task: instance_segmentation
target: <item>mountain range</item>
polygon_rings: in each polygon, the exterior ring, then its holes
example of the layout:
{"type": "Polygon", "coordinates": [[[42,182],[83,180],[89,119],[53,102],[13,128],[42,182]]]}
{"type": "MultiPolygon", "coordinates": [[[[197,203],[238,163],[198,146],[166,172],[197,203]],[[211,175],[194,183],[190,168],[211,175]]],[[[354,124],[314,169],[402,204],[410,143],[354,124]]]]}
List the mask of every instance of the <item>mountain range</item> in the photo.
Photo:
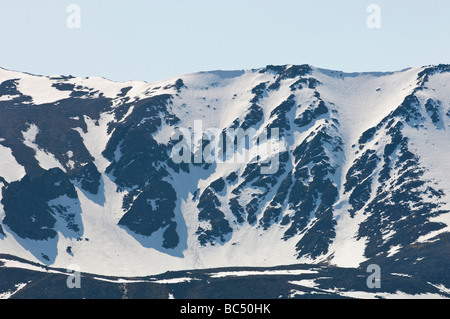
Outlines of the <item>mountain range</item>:
{"type": "MultiPolygon", "coordinates": [[[[296,267],[307,267],[300,275],[319,273],[303,282],[309,293],[321,286],[310,281],[327,277],[321,273],[337,271],[345,277],[344,283],[331,274],[321,293],[329,293],[334,286],[352,292],[349,282],[359,279],[369,264],[379,265],[386,278],[397,278],[402,283],[388,285],[391,293],[432,294],[450,297],[450,181],[450,65],[443,64],[388,72],[347,73],[303,65],[268,66],[253,70],[200,72],[153,83],[139,81],[115,82],[99,77],[41,76],[0,69],[0,262],[0,274],[15,270],[36,276],[44,272],[57,273],[71,265],[78,265],[83,273],[103,278],[140,278],[172,272],[213,270],[217,278],[254,277],[249,269],[290,277],[283,282],[295,283],[296,267]],[[234,140],[220,151],[227,156],[249,155],[233,162],[196,161],[196,151],[208,153],[206,139],[208,130],[218,132],[220,138],[238,130],[253,133],[243,145],[234,140]],[[264,142],[273,141],[271,154],[277,165],[270,173],[264,172],[269,162],[257,150],[264,142]],[[191,161],[174,161],[173,155],[179,145],[185,145],[182,154],[191,161]],[[238,275],[217,276],[221,268],[245,271],[238,275]]],[[[284,286],[283,293],[273,292],[286,298],[304,295],[284,286]]],[[[24,281],[18,278],[4,287],[7,292],[24,281]]],[[[368,289],[362,277],[358,291],[368,289]]]]}

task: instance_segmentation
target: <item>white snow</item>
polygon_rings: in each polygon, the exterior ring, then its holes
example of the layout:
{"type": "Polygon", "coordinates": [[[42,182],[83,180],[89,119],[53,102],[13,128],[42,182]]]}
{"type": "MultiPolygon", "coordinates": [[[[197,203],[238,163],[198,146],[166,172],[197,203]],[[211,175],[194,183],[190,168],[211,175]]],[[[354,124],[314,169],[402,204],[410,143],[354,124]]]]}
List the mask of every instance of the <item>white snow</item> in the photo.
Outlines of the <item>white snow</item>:
{"type": "Polygon", "coordinates": [[[162,284],[174,284],[188,282],[192,281],[194,279],[187,277],[181,277],[183,278],[178,278],[164,279],[153,281],[153,283],[162,284]]]}
{"type": "Polygon", "coordinates": [[[440,291],[445,294],[450,295],[450,288],[448,288],[441,284],[437,285],[436,284],[428,283],[430,285],[436,288],[440,291]]]}
{"type": "Polygon", "coordinates": [[[175,131],[174,127],[166,125],[163,125],[153,137],[159,144],[162,144],[167,145],[170,141],[171,137],[174,133],[175,131]]]}
{"type": "Polygon", "coordinates": [[[107,278],[99,277],[93,277],[93,279],[106,282],[121,284],[136,283],[147,283],[151,281],[145,280],[136,280],[120,278],[111,279],[107,278]]]}
{"type": "MultiPolygon", "coordinates": [[[[101,77],[94,77],[80,78],[74,78],[66,81],[66,83],[71,83],[84,88],[83,91],[88,90],[92,92],[99,91],[92,97],[99,97],[101,93],[103,97],[112,99],[117,98],[117,95],[120,94],[122,89],[128,87],[139,87],[142,93],[143,88],[147,88],[150,86],[146,82],[140,81],[115,82],[101,77]]],[[[125,97],[132,97],[132,90],[130,90],[125,97]]]]}
{"type": "Polygon", "coordinates": [[[46,77],[37,76],[25,75],[18,80],[18,90],[23,94],[32,97],[33,104],[39,105],[49,103],[53,103],[60,100],[65,99],[70,97],[70,91],[61,91],[54,87],[52,87],[53,81],[46,77]]]}
{"type": "Polygon", "coordinates": [[[237,271],[221,272],[215,273],[210,276],[213,278],[233,277],[254,276],[265,276],[272,275],[276,276],[281,275],[295,275],[295,276],[307,274],[315,274],[319,273],[315,270],[268,270],[264,271],[237,271]]]}
{"type": "Polygon", "coordinates": [[[5,82],[3,81],[14,79],[18,79],[26,75],[27,74],[25,74],[21,72],[4,69],[0,67],[0,82],[5,82]]]}
{"type": "Polygon", "coordinates": [[[20,283],[15,285],[15,290],[13,291],[9,291],[1,293],[0,294],[0,299],[8,299],[10,298],[25,287],[28,284],[26,283],[20,283]]]}
{"type": "Polygon", "coordinates": [[[397,245],[395,246],[391,246],[388,252],[388,253],[387,257],[391,257],[395,255],[399,252],[402,247],[401,245],[397,245]]]}
{"type": "Polygon", "coordinates": [[[315,281],[314,279],[303,279],[305,280],[293,281],[289,281],[290,284],[306,287],[311,288],[316,288],[318,285],[315,281]]]}
{"type": "Polygon", "coordinates": [[[25,170],[22,165],[18,164],[15,158],[12,154],[11,149],[0,145],[0,158],[1,162],[0,169],[0,176],[4,178],[9,183],[19,180],[25,175],[25,170]]]}
{"type": "Polygon", "coordinates": [[[40,148],[35,142],[37,134],[39,133],[39,129],[35,124],[31,124],[26,131],[22,132],[24,140],[24,144],[34,150],[36,154],[35,156],[41,167],[46,170],[57,167],[64,171],[65,171],[64,167],[61,164],[55,157],[55,156],[40,148]]]}
{"type": "MultiPolygon", "coordinates": [[[[54,103],[70,97],[71,91],[67,90],[60,90],[53,86],[58,83],[65,84],[72,84],[83,87],[83,91],[87,91],[94,93],[93,98],[102,96],[108,98],[116,98],[123,88],[132,87],[132,89],[121,99],[116,100],[119,104],[122,103],[124,98],[130,98],[134,100],[145,97],[151,85],[143,81],[136,81],[116,82],[100,77],[91,77],[83,78],[77,77],[65,79],[61,79],[61,76],[57,76],[49,77],[7,70],[0,68],[0,83],[6,80],[18,79],[18,90],[24,95],[32,97],[32,104],[39,105],[50,103],[54,103]]],[[[2,96],[0,100],[10,100],[14,96],[2,96]]]]}
{"type": "Polygon", "coordinates": [[[297,290],[291,290],[289,296],[289,298],[294,298],[298,296],[302,296],[306,294],[306,292],[297,290]]]}
{"type": "Polygon", "coordinates": [[[407,274],[395,273],[391,273],[391,275],[402,277],[412,278],[412,276],[407,274]]]}
{"type": "Polygon", "coordinates": [[[5,264],[1,267],[9,268],[13,268],[26,269],[39,272],[46,272],[51,273],[60,274],[61,272],[54,270],[50,270],[43,267],[45,266],[40,267],[40,266],[30,264],[21,262],[19,261],[0,258],[0,261],[5,264]]]}
{"type": "Polygon", "coordinates": [[[324,100],[333,102],[339,114],[340,129],[343,133],[344,143],[347,147],[351,147],[359,138],[364,131],[375,126],[384,118],[401,104],[406,96],[410,94],[414,90],[417,80],[417,75],[423,68],[412,68],[407,70],[391,73],[365,73],[353,74],[343,73],[342,78],[339,72],[317,69],[313,70],[313,76],[324,84],[317,89],[324,100]]]}
{"type": "Polygon", "coordinates": [[[359,291],[346,291],[348,292],[343,291],[338,293],[342,296],[360,299],[376,299],[380,298],[387,299],[449,299],[441,295],[432,293],[416,294],[408,294],[403,292],[399,290],[394,293],[380,293],[372,292],[374,293],[359,291]]]}
{"type": "MultiPolygon", "coordinates": [[[[443,127],[437,130],[424,108],[423,113],[427,120],[425,125],[425,129],[421,129],[420,133],[413,128],[407,127],[405,129],[411,142],[410,144],[412,151],[419,155],[421,165],[426,168],[424,176],[424,179],[430,180],[436,184],[435,189],[443,191],[444,195],[440,202],[445,204],[440,208],[443,210],[450,210],[450,180],[449,176],[450,168],[450,161],[444,159],[449,158],[450,154],[450,122],[450,117],[446,115],[450,108],[450,93],[448,85],[450,82],[450,77],[448,73],[431,75],[426,86],[432,88],[421,91],[417,93],[423,108],[423,106],[429,98],[440,101],[441,105],[440,115],[443,121],[443,127]]],[[[432,221],[447,224],[445,228],[420,237],[417,242],[426,242],[445,232],[450,232],[450,213],[446,213],[431,219],[432,221]]],[[[428,201],[425,197],[423,201],[428,201]]]]}
{"type": "MultiPolygon", "coordinates": [[[[145,247],[139,240],[117,224],[123,215],[122,200],[126,192],[118,193],[112,176],[104,173],[110,162],[101,155],[111,135],[107,133],[108,123],[115,120],[113,112],[104,112],[98,122],[86,116],[87,132],[76,127],[101,174],[100,194],[93,196],[77,188],[83,228],[81,240],[70,236],[58,235],[58,253],[52,266],[64,268],[70,264],[78,264],[83,272],[115,276],[142,276],[163,273],[169,270],[199,269],[234,266],[275,266],[326,261],[341,267],[356,267],[367,259],[364,255],[367,242],[365,238],[357,239],[359,226],[367,217],[360,211],[352,218],[349,212],[349,195],[342,191],[334,208],[334,217],[337,223],[336,236],[326,255],[314,260],[306,258],[300,260],[295,257],[296,245],[303,234],[286,241],[281,239],[287,228],[276,224],[267,230],[246,224],[238,225],[235,217],[227,206],[221,208],[234,231],[226,243],[205,247],[200,245],[196,234],[199,225],[197,204],[191,196],[199,188],[201,192],[213,181],[243,167],[241,163],[216,164],[208,172],[194,167],[190,173],[172,174],[171,182],[177,194],[176,221],[182,242],[176,252],[166,251],[156,244],[161,238],[161,231],[148,240],[154,248],[145,247]],[[68,246],[72,247],[73,257],[65,252],[68,246]]],[[[203,129],[213,128],[221,131],[230,125],[236,118],[243,119],[253,97],[251,89],[262,82],[273,82],[273,74],[262,74],[256,71],[210,72],[191,74],[154,83],[136,82],[117,83],[98,77],[57,80],[0,69],[0,80],[18,78],[20,92],[32,96],[34,104],[52,103],[68,97],[69,91],[61,91],[51,86],[57,82],[79,85],[106,97],[114,98],[113,109],[125,102],[125,97],[134,100],[162,93],[175,94],[169,109],[180,119],[179,128],[194,128],[194,121],[202,120],[203,129]],[[180,93],[164,87],[173,84],[180,77],[189,90],[182,89],[180,93]],[[133,87],[124,98],[116,98],[122,89],[129,86],[133,87]]],[[[403,102],[404,98],[414,90],[421,67],[390,73],[373,73],[351,74],[313,68],[312,76],[324,84],[317,87],[321,97],[333,111],[338,112],[339,132],[343,141],[345,157],[340,159],[337,176],[332,177],[341,189],[348,170],[358,156],[352,148],[364,131],[376,125],[403,102]]],[[[450,151],[435,141],[449,141],[450,118],[445,117],[445,129],[440,131],[431,129],[433,124],[429,122],[427,133],[422,136],[411,130],[406,132],[425,166],[430,169],[425,173],[450,195],[450,161],[445,161],[450,151]]],[[[47,169],[55,167],[63,168],[53,155],[40,148],[35,141],[40,129],[32,122],[23,134],[25,145],[33,149],[42,168],[47,169]]],[[[293,81],[287,80],[278,90],[264,93],[259,103],[264,113],[264,123],[260,130],[267,126],[270,113],[292,94],[289,87],[293,81]]],[[[0,174],[9,182],[22,178],[26,172],[15,160],[10,149],[0,145],[0,174]]],[[[17,242],[9,229],[5,226],[6,238],[0,241],[0,252],[9,253],[34,261],[35,257],[17,242]]],[[[312,270],[292,271],[241,271],[212,273],[215,278],[234,276],[315,274],[312,270]]],[[[434,94],[448,104],[450,95],[445,83],[449,83],[448,75],[435,75],[430,78],[430,84],[435,90],[434,94]]],[[[313,131],[326,122],[322,119],[310,127],[292,133],[290,144],[280,142],[280,150],[297,146],[313,131]]],[[[296,93],[295,101],[300,106],[290,114],[292,118],[309,106],[313,99],[313,90],[305,89],[296,93]]],[[[173,132],[173,127],[164,125],[153,136],[158,143],[167,144],[173,132]]],[[[244,206],[256,195],[261,193],[261,189],[248,187],[240,194],[239,203],[244,206]]],[[[233,186],[229,186],[219,198],[226,203],[232,196],[233,186]]],[[[445,231],[450,231],[450,227],[423,237],[418,241],[426,241],[445,231]]],[[[375,293],[350,292],[349,296],[375,297],[375,293]]],[[[312,280],[295,281],[301,286],[315,287],[312,280]]],[[[450,226],[450,213],[436,218],[450,226]]],[[[389,249],[389,256],[393,256],[400,250],[401,245],[389,249]]],[[[175,278],[163,283],[173,283],[191,278],[175,278]]],[[[383,234],[386,241],[393,234],[388,232],[383,234]]],[[[132,106],[122,121],[134,111],[132,106]]],[[[423,99],[427,98],[431,92],[423,92],[423,99]]],[[[385,297],[403,296],[399,292],[385,297]]],[[[283,215],[292,213],[287,207],[283,215]]],[[[68,152],[68,159],[72,158],[74,153],[68,152]]],[[[442,201],[450,203],[448,195],[442,201]]],[[[316,221],[312,217],[309,227],[316,221]]],[[[117,159],[122,154],[117,149],[117,159]]],[[[68,166],[75,164],[69,159],[68,166]]],[[[444,112],[449,108],[444,103],[444,112]]]]}
{"type": "Polygon", "coordinates": [[[349,213],[343,213],[349,210],[349,204],[337,209],[336,217],[337,221],[336,232],[336,238],[330,247],[330,251],[333,252],[333,264],[342,267],[358,267],[363,262],[367,260],[364,255],[364,251],[366,246],[366,239],[363,238],[358,240],[356,236],[359,229],[359,224],[364,221],[367,217],[362,214],[358,214],[352,219],[349,213]]]}

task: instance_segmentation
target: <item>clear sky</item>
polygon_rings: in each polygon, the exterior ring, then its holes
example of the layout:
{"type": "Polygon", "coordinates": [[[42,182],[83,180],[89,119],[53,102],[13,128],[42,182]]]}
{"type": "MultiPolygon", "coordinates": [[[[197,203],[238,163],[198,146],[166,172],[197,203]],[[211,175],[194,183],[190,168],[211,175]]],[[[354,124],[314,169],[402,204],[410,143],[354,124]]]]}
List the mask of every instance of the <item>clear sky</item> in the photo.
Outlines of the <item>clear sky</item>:
{"type": "Polygon", "coordinates": [[[102,76],[116,81],[135,80],[156,81],[192,72],[223,69],[229,70],[258,68],[270,64],[309,64],[320,67],[351,72],[358,71],[393,71],[409,67],[450,62],[450,0],[308,0],[62,0],[0,0],[0,67],[46,75],[102,76]],[[369,4],[377,4],[381,10],[381,28],[368,29],[367,20],[372,13],[366,12],[369,4]],[[66,21],[70,15],[66,10],[71,3],[80,7],[80,28],[69,28],[66,21]]]}

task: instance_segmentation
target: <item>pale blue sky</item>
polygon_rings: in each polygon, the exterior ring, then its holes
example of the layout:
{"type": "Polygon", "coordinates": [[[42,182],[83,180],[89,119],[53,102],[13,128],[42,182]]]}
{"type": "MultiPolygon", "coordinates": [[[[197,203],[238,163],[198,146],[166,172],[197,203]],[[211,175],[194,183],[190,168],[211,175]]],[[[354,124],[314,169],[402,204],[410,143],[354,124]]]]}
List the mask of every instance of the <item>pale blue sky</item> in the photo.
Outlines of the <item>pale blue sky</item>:
{"type": "Polygon", "coordinates": [[[150,0],[16,0],[12,1],[0,0],[0,67],[44,75],[62,74],[80,76],[96,75],[119,81],[130,80],[156,81],[191,72],[222,69],[232,70],[258,68],[270,64],[310,64],[315,66],[352,72],[398,70],[408,67],[450,62],[450,0],[444,0],[341,0],[150,0]],[[68,4],[77,3],[81,9],[81,29],[69,29],[66,24],[68,4]],[[366,25],[368,4],[379,4],[381,11],[381,29],[369,29],[366,25]]]}

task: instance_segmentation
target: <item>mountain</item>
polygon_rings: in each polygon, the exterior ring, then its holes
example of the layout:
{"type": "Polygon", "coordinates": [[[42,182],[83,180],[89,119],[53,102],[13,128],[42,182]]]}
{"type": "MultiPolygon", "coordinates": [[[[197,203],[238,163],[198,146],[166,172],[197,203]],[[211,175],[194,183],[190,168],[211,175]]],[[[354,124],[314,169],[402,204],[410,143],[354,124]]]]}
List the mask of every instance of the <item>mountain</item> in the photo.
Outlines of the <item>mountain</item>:
{"type": "Polygon", "coordinates": [[[21,269],[64,269],[75,263],[84,273],[102,276],[125,277],[151,276],[167,272],[228,267],[267,267],[305,265],[327,269],[363,269],[372,264],[421,283],[414,293],[427,292],[426,286],[448,296],[450,256],[450,162],[446,160],[450,154],[450,65],[427,66],[383,73],[347,73],[317,68],[309,65],[284,65],[251,70],[201,72],[154,83],[134,81],[119,83],[96,77],[40,76],[0,69],[0,251],[5,271],[12,265],[21,269]],[[245,133],[243,139],[235,138],[235,132],[245,133]]]}

